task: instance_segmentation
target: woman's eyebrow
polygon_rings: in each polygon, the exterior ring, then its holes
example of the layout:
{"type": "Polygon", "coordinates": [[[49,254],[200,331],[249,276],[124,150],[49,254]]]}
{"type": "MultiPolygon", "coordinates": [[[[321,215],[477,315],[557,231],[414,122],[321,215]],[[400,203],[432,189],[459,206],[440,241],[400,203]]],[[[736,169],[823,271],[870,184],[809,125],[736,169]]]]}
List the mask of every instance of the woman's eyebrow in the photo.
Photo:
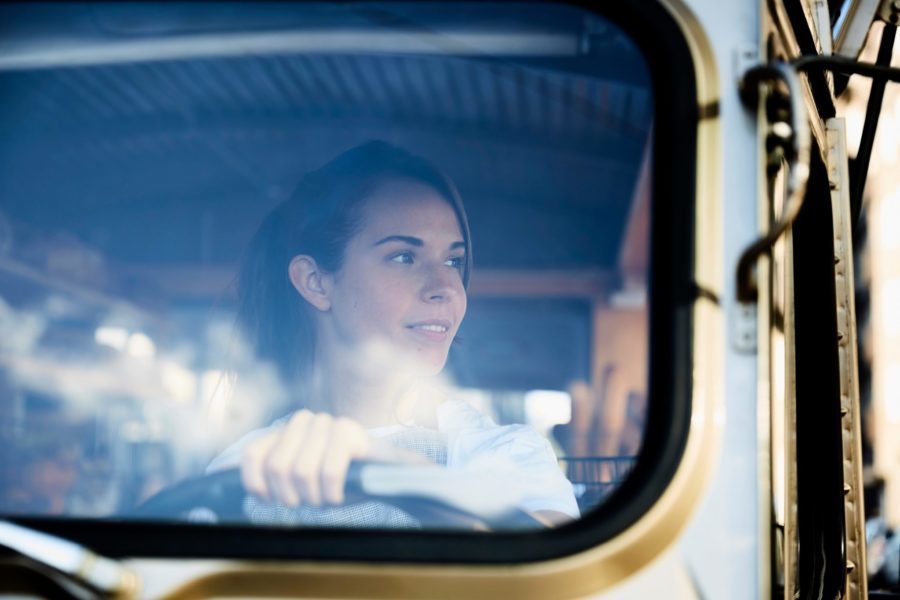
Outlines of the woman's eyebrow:
{"type": "MultiPolygon", "coordinates": [[[[423,247],[425,244],[423,240],[417,237],[401,235],[390,235],[376,242],[373,246],[378,246],[392,241],[401,242],[416,247],[423,247]]],[[[450,245],[450,249],[453,250],[466,247],[465,241],[456,241],[450,245]]]]}
{"type": "Polygon", "coordinates": [[[412,236],[396,235],[392,235],[384,238],[372,245],[376,246],[393,241],[397,241],[418,247],[424,247],[424,242],[420,239],[412,236]]]}

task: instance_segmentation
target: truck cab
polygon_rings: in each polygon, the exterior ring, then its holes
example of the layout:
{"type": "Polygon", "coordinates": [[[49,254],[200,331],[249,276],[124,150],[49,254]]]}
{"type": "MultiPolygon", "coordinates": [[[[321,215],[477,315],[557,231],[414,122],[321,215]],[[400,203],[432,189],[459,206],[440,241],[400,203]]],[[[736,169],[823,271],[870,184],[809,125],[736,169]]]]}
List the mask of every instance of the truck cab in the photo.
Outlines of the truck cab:
{"type": "MultiPolygon", "coordinates": [[[[604,3],[359,2],[10,4],[0,8],[0,332],[0,428],[4,457],[0,480],[0,591],[37,596],[206,597],[827,598],[894,597],[898,583],[867,567],[864,436],[857,303],[865,182],[885,86],[900,77],[889,61],[900,9],[888,3],[784,1],[721,5],[702,0],[604,3]],[[499,430],[535,434],[571,488],[579,516],[560,524],[527,519],[515,498],[528,497],[529,471],[494,474],[477,463],[421,468],[362,460],[352,466],[347,498],[398,507],[416,522],[412,528],[253,520],[238,470],[210,471],[209,464],[236,440],[295,414],[300,400],[234,325],[240,308],[237,280],[248,247],[266,215],[292,198],[304,176],[347,149],[379,139],[429,159],[454,182],[469,217],[472,252],[466,314],[438,382],[442,396],[464,403],[499,430]],[[859,148],[851,162],[845,91],[859,77],[872,81],[859,148]],[[860,58],[867,34],[884,36],[876,61],[860,58]]],[[[436,430],[451,452],[459,433],[436,430]]],[[[523,451],[520,437],[510,437],[508,455],[523,451]]]]}

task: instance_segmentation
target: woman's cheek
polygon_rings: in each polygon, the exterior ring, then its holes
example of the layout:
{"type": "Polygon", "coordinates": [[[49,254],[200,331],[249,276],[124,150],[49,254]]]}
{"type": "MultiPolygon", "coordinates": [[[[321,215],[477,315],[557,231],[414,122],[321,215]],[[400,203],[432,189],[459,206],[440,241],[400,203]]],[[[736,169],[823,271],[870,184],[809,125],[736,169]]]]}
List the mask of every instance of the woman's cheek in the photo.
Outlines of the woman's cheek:
{"type": "Polygon", "coordinates": [[[384,327],[395,326],[402,323],[406,305],[408,305],[407,293],[405,292],[406,284],[401,278],[389,277],[381,281],[375,289],[369,290],[368,299],[368,310],[371,314],[372,319],[376,319],[378,324],[384,327]]]}

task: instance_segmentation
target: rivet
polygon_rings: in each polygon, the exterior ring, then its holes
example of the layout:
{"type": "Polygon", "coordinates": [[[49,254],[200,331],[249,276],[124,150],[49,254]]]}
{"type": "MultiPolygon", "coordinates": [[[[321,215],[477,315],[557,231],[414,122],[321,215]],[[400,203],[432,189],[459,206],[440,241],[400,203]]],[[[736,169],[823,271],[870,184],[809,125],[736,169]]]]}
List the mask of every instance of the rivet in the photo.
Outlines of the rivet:
{"type": "Polygon", "coordinates": [[[849,494],[852,490],[852,488],[849,484],[845,484],[843,490],[844,495],[845,495],[849,494]]]}
{"type": "Polygon", "coordinates": [[[840,413],[842,417],[847,415],[849,413],[849,409],[845,407],[843,407],[840,409],[840,413]]]}
{"type": "Polygon", "coordinates": [[[853,562],[847,560],[846,565],[846,572],[849,573],[853,572],[855,570],[856,566],[853,562]]]}
{"type": "Polygon", "coordinates": [[[776,136],[782,139],[788,139],[792,136],[793,132],[792,127],[787,123],[782,121],[778,121],[780,122],[773,123],[771,127],[771,132],[776,136]]]}

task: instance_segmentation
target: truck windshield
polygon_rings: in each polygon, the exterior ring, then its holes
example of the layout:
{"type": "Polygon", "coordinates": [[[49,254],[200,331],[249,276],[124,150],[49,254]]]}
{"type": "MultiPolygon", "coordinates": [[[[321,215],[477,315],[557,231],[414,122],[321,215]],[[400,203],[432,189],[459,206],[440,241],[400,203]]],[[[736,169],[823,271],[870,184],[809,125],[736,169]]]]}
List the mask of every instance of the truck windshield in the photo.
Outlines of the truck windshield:
{"type": "Polygon", "coordinates": [[[642,53],[616,25],[573,6],[482,4],[166,3],[7,5],[0,9],[0,199],[0,514],[13,515],[150,519],[298,526],[398,528],[548,527],[589,514],[625,481],[641,450],[647,406],[653,93],[642,53]]]}

